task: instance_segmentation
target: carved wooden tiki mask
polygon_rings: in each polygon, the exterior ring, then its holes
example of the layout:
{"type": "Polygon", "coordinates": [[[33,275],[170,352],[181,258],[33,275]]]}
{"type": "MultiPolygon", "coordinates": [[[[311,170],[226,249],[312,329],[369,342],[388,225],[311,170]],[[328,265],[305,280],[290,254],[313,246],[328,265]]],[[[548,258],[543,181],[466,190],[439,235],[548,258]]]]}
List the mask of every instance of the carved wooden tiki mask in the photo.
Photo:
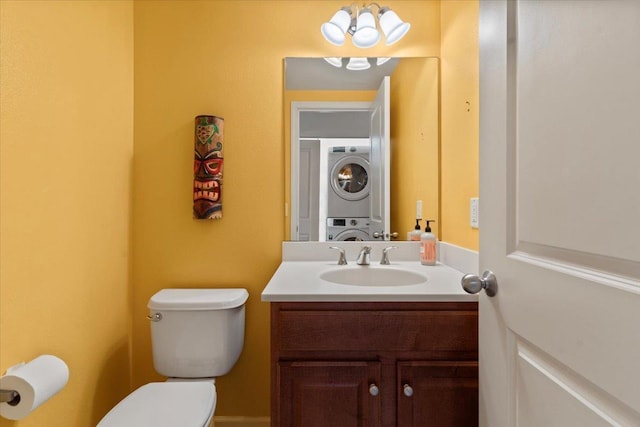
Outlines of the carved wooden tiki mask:
{"type": "Polygon", "coordinates": [[[195,122],[194,179],[193,211],[195,219],[215,219],[222,218],[222,203],[223,149],[224,119],[216,116],[196,116],[195,122]]]}

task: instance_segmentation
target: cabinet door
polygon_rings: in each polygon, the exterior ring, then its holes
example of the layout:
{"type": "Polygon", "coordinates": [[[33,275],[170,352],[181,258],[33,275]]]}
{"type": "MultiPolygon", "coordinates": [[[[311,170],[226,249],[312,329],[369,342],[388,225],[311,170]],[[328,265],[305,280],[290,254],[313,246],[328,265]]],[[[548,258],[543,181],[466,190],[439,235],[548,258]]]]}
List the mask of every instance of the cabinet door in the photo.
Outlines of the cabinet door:
{"type": "Polygon", "coordinates": [[[338,361],[328,362],[278,362],[279,404],[279,427],[360,427],[379,426],[380,410],[380,396],[377,389],[380,383],[380,364],[376,362],[342,362],[338,361]]]}
{"type": "Polygon", "coordinates": [[[478,425],[478,362],[398,362],[398,427],[423,427],[427,426],[448,427],[469,427],[478,425]]]}

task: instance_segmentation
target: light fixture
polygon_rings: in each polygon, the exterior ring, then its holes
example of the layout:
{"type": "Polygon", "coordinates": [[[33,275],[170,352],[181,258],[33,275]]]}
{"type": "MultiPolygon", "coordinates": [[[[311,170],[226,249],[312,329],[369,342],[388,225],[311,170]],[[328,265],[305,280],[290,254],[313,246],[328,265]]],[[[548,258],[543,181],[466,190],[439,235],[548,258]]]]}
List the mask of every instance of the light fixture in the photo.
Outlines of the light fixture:
{"type": "Polygon", "coordinates": [[[359,71],[368,69],[372,66],[371,65],[366,57],[351,57],[348,62],[346,66],[346,70],[359,71]]]}
{"type": "Polygon", "coordinates": [[[365,7],[359,13],[357,20],[356,30],[352,36],[352,41],[355,46],[361,48],[368,48],[374,46],[380,39],[380,34],[376,27],[375,19],[370,9],[365,7]]]}
{"type": "Polygon", "coordinates": [[[321,31],[326,40],[335,45],[340,46],[344,44],[347,32],[351,26],[352,18],[351,7],[344,7],[335,13],[331,20],[321,25],[321,31]]]}
{"type": "MultiPolygon", "coordinates": [[[[355,70],[357,71],[370,69],[372,65],[381,66],[387,62],[392,58],[388,57],[369,57],[371,58],[363,57],[347,57],[347,64],[345,68],[349,70],[355,70]]],[[[324,57],[323,59],[329,64],[337,68],[342,68],[343,62],[343,57],[324,57]]]]}
{"type": "Polygon", "coordinates": [[[324,57],[324,60],[331,65],[335,67],[340,68],[342,67],[342,58],[340,57],[324,57]]]}
{"type": "Polygon", "coordinates": [[[410,28],[410,24],[402,21],[395,12],[394,12],[387,7],[384,7],[379,10],[379,20],[380,26],[385,36],[387,45],[392,45],[404,37],[410,28]]]}
{"type": "Polygon", "coordinates": [[[375,46],[381,38],[380,33],[376,25],[376,20],[371,10],[372,7],[377,7],[378,11],[377,18],[378,24],[386,39],[386,45],[392,45],[404,37],[410,28],[410,24],[401,20],[396,13],[386,6],[380,7],[377,3],[365,4],[360,9],[355,3],[350,6],[343,7],[333,15],[330,21],[324,23],[321,27],[321,32],[327,41],[341,47],[345,42],[347,33],[351,35],[353,44],[360,48],[367,48],[375,46]]]}

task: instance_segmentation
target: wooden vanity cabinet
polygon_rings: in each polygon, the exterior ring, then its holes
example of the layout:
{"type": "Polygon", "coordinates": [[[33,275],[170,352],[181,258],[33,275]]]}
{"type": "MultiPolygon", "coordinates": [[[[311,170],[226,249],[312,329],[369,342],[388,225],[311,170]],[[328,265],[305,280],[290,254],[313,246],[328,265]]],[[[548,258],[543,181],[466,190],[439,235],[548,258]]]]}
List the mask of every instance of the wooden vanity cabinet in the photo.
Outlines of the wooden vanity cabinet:
{"type": "Polygon", "coordinates": [[[369,389],[380,383],[380,364],[375,362],[304,361],[300,362],[283,362],[278,363],[280,386],[280,417],[279,424],[271,425],[316,427],[335,426],[353,427],[364,426],[378,426],[380,417],[380,399],[370,394],[369,389]]]}
{"type": "Polygon", "coordinates": [[[339,302],[271,302],[271,386],[272,390],[271,427],[343,427],[478,426],[478,326],[476,302],[339,302]]]}
{"type": "Polygon", "coordinates": [[[402,427],[417,426],[478,426],[478,365],[476,361],[458,361],[434,362],[420,361],[418,362],[398,362],[398,389],[400,393],[398,399],[397,426],[402,427]]]}

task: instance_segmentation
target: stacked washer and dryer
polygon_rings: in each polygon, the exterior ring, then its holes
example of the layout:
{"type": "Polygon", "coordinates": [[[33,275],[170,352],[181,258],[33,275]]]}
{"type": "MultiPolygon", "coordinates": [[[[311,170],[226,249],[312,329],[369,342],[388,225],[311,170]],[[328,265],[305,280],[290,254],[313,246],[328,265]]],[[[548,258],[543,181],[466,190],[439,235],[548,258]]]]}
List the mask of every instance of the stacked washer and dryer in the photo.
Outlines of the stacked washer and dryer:
{"type": "Polygon", "coordinates": [[[369,176],[369,146],[331,146],[327,158],[329,184],[327,190],[327,218],[326,241],[346,241],[371,240],[369,226],[370,203],[369,198],[370,187],[369,176]]]}

